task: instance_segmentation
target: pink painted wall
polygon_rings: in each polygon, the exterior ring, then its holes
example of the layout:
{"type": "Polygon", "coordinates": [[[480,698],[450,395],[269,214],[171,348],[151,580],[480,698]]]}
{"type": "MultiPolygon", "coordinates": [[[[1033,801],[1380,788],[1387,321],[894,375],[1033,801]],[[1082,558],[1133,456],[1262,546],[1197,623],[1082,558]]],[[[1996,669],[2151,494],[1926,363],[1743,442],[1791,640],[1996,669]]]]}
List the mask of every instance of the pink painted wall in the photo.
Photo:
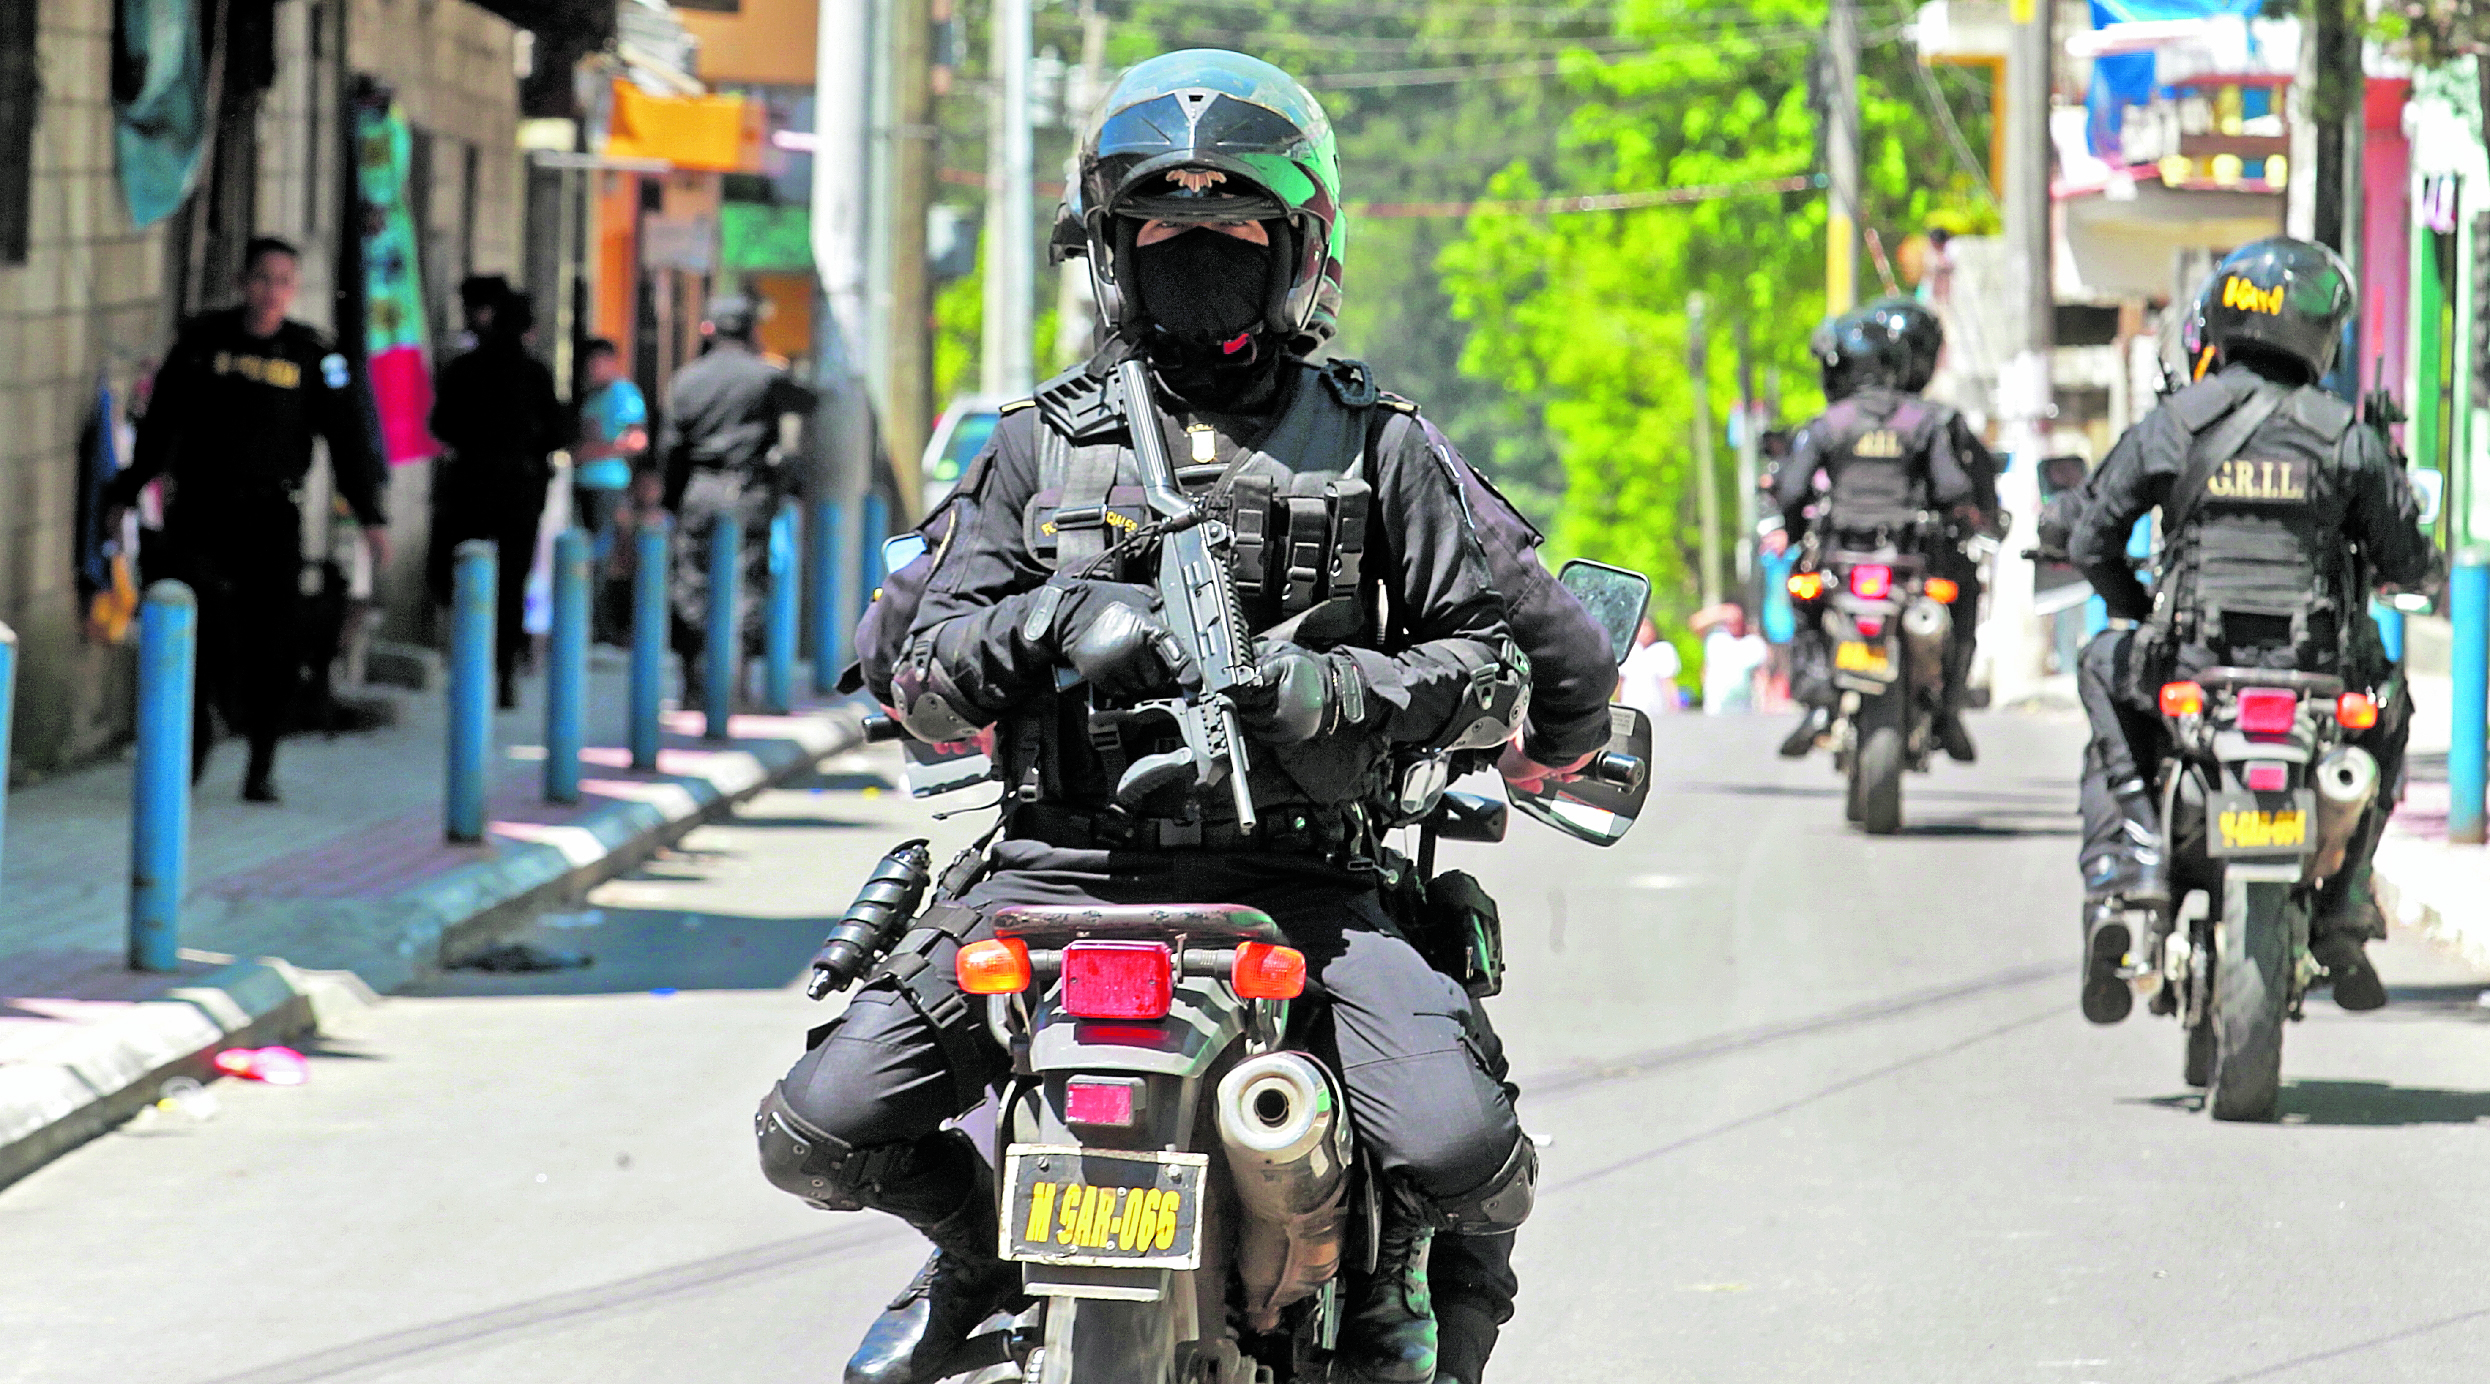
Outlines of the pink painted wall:
{"type": "Polygon", "coordinates": [[[2354,267],[2361,287],[2360,390],[2364,395],[2379,377],[2381,360],[2386,386],[2400,395],[2405,388],[2410,289],[2411,204],[2409,182],[2410,146],[2402,131],[2401,115],[2410,84],[2408,80],[2371,78],[2367,83],[2363,185],[2362,263],[2354,267]]]}

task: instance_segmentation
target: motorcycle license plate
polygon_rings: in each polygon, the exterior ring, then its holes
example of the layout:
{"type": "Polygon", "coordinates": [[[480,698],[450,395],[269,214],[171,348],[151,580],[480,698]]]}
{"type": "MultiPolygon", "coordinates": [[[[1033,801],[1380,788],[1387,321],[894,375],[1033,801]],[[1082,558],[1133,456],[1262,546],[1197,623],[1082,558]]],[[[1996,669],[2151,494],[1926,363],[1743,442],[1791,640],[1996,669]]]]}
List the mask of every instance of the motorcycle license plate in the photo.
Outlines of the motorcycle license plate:
{"type": "Polygon", "coordinates": [[[1837,670],[1880,681],[1890,681],[1894,676],[1890,652],[1886,644],[1847,640],[1838,643],[1835,649],[1834,663],[1837,670]]]}
{"type": "Polygon", "coordinates": [[[2224,790],[2209,803],[2208,854],[2216,857],[2305,855],[2313,849],[2314,793],[2305,789],[2286,795],[2224,790]]]}
{"type": "Polygon", "coordinates": [[[1007,1192],[1001,1229],[1001,1256],[1012,1261],[1099,1267],[1143,1267],[1187,1270],[1199,1267],[1203,1185],[1209,1161],[1204,1153],[1138,1152],[1015,1143],[1007,1150],[1005,1176],[1007,1192]]]}

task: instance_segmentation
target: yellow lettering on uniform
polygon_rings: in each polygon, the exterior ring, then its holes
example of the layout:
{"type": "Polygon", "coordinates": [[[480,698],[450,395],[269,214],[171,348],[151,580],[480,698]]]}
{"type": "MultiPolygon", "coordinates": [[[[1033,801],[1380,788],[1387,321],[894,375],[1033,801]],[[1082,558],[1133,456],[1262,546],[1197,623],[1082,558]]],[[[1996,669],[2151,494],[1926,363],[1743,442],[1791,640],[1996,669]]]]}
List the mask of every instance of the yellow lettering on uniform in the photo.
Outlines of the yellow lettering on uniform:
{"type": "Polygon", "coordinates": [[[1069,1245],[1074,1243],[1080,1212],[1080,1207],[1086,1190],[1081,1184],[1069,1184],[1063,1188],[1058,1216],[1058,1229],[1055,1239],[1058,1244],[1069,1245]]]}
{"type": "Polygon", "coordinates": [[[266,363],[268,383],[280,388],[293,389],[300,385],[300,366],[295,362],[283,360],[271,360],[266,363]]]}
{"type": "Polygon", "coordinates": [[[1176,1191],[1162,1192],[1156,1218],[1156,1230],[1151,1245],[1158,1250],[1168,1250],[1173,1245],[1178,1223],[1178,1213],[1183,1193],[1176,1191]]]}
{"type": "Polygon", "coordinates": [[[1023,1239],[1032,1242],[1041,1242],[1046,1238],[1051,1222],[1057,1184],[1041,1181],[1033,1184],[1030,1214],[1023,1239]]]}

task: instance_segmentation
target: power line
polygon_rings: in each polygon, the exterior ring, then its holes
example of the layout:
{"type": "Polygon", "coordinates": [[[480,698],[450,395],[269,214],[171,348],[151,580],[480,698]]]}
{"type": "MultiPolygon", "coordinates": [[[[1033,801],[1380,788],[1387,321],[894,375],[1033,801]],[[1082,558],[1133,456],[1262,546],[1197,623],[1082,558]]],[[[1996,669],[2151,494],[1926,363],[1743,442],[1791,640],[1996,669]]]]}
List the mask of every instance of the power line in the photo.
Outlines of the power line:
{"type": "Polygon", "coordinates": [[[1532,199],[1421,203],[1351,203],[1348,209],[1352,218],[1399,219],[1463,217],[1478,211],[1520,214],[1562,214],[1632,210],[1658,206],[1810,190],[1823,184],[1823,174],[1800,174],[1778,179],[1629,192],[1532,199]]]}
{"type": "MultiPolygon", "coordinates": [[[[1562,72],[1567,58],[1559,57],[1515,62],[1321,75],[1302,78],[1303,85],[1312,90],[1346,90],[1453,84],[1465,82],[1552,76],[1562,72]]],[[[1758,48],[1783,48],[1813,45],[1820,36],[1813,30],[1798,30],[1769,35],[1737,35],[1740,39],[1758,48]]],[[[1717,45],[1677,44],[1620,55],[1620,60],[1717,45]]],[[[1617,61],[1599,63],[1602,69],[1619,66],[1617,61]]]]}

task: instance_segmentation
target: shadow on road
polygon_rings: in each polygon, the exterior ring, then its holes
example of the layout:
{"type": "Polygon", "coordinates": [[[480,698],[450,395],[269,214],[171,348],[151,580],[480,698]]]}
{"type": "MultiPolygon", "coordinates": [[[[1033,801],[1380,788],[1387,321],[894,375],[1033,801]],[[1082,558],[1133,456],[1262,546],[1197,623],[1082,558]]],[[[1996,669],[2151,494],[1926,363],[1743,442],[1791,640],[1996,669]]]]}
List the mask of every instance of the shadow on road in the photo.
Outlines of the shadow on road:
{"type": "MultiPolygon", "coordinates": [[[[2278,1123],[2347,1127],[2380,1127],[2478,1123],[2490,1119],[2490,1092],[2399,1086],[2384,1082],[2306,1080],[2285,1082],[2278,1101],[2278,1123]]],[[[2121,1102],[2150,1106],[2192,1115],[2201,1113],[2204,1099],[2200,1091],[2121,1102]]]]}
{"type": "Polygon", "coordinates": [[[584,954],[591,959],[585,966],[520,972],[451,970],[416,983],[400,993],[423,997],[522,997],[720,990],[772,990],[787,987],[801,974],[835,919],[834,915],[791,918],[738,915],[669,908],[607,907],[596,909],[598,920],[591,926],[531,926],[506,940],[549,957],[584,954]]]}
{"type": "Polygon", "coordinates": [[[1899,835],[1936,838],[1951,837],[1990,838],[2051,837],[2073,837],[2080,833],[2076,825],[2019,826],[1980,821],[1905,822],[1899,835]]]}

